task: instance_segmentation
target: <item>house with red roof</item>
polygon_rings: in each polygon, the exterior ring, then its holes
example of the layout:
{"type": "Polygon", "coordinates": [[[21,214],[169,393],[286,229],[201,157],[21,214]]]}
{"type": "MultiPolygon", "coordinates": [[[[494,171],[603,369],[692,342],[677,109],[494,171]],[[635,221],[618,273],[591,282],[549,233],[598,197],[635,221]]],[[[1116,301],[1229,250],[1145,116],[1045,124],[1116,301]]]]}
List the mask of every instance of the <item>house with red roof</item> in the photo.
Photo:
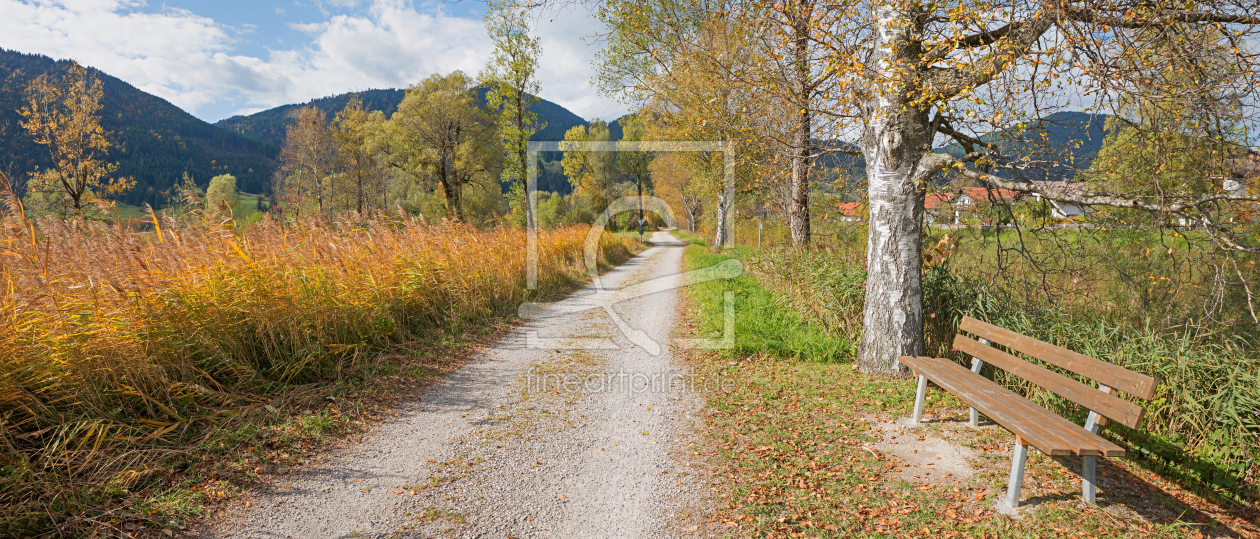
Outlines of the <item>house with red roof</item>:
{"type": "MultiPolygon", "coordinates": [[[[978,205],[984,205],[996,203],[1011,204],[1023,194],[1011,190],[984,186],[982,187],[962,187],[960,193],[954,202],[956,218],[960,220],[962,215],[972,213],[976,210],[978,205]]],[[[993,217],[985,215],[977,215],[982,222],[988,223],[993,217]]]]}
{"type": "Polygon", "coordinates": [[[840,219],[844,221],[854,221],[860,219],[862,216],[862,207],[861,203],[855,202],[849,202],[845,203],[837,203],[837,209],[841,215],[840,219]]]}
{"type": "Polygon", "coordinates": [[[960,216],[960,211],[955,207],[954,200],[957,194],[947,191],[945,192],[929,193],[925,195],[924,204],[925,212],[927,217],[928,223],[934,223],[939,220],[946,223],[958,223],[960,216]]]}
{"type": "Polygon", "coordinates": [[[1006,189],[986,187],[962,187],[961,192],[955,204],[965,208],[970,208],[976,201],[1001,201],[1012,202],[1020,196],[1018,192],[1006,189]]]}

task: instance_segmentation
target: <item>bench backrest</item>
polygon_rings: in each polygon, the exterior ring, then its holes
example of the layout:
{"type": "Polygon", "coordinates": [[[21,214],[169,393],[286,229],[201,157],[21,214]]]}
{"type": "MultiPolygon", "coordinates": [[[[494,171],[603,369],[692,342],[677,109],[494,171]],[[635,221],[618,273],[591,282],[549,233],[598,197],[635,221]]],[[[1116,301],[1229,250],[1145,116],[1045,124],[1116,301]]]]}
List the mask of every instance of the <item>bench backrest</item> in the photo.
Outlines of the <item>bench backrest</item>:
{"type": "MultiPolygon", "coordinates": [[[[964,316],[960,330],[1091,379],[1112,389],[1125,392],[1148,401],[1155,394],[1156,384],[1154,378],[984,322],[964,316]]],[[[1144,410],[1140,406],[1072,379],[960,334],[955,337],[954,348],[1053,392],[1103,416],[1133,428],[1140,423],[1144,410]]]]}

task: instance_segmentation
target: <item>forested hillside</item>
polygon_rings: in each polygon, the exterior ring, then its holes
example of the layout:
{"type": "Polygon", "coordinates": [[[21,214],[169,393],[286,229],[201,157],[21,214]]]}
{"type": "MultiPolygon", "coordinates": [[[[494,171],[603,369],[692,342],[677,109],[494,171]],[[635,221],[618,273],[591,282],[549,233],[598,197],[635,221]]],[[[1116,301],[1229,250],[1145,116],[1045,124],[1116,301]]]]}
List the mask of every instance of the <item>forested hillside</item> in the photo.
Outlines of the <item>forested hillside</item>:
{"type": "MultiPolygon", "coordinates": [[[[1064,111],[1051,114],[1021,129],[1002,130],[979,138],[984,141],[996,143],[1002,150],[1006,164],[1026,160],[1036,160],[1049,164],[1024,171],[1024,179],[1039,180],[1072,180],[1077,172],[1087,169],[1102,147],[1106,136],[1105,127],[1109,115],[1072,111],[1064,111]]],[[[962,147],[955,143],[938,150],[960,157],[966,154],[962,147]]],[[[1009,172],[1000,170],[995,173],[1001,177],[1012,177],[1009,172]]]]}
{"type": "MultiPolygon", "coordinates": [[[[278,146],[283,145],[287,127],[291,124],[301,107],[314,106],[330,118],[343,109],[353,96],[358,95],[366,110],[381,110],[387,118],[394,113],[407,91],[400,89],[371,89],[365,91],[348,93],[315,99],[307,103],[284,105],[245,116],[236,116],[219,121],[215,125],[260,141],[278,146]]],[[[588,126],[589,122],[560,105],[545,99],[541,99],[531,107],[544,127],[530,138],[535,141],[562,141],[566,131],[576,126],[588,126]]],[[[538,188],[543,191],[569,194],[573,190],[560,167],[561,154],[557,152],[547,152],[542,155],[539,168],[538,188]]],[[[619,119],[608,124],[612,140],[620,140],[622,131],[619,119]]],[[[486,88],[480,87],[478,91],[480,100],[484,104],[486,88]]]]}
{"type": "MultiPolygon", "coordinates": [[[[269,181],[279,149],[276,145],[248,138],[200,120],[163,99],[144,92],[99,70],[91,69],[91,73],[103,82],[104,91],[101,124],[110,134],[111,147],[108,159],[119,163],[117,175],[133,177],[136,182],[135,188],[118,198],[120,202],[136,205],[146,202],[160,207],[167,201],[164,193],[179,181],[185,171],[200,185],[205,186],[213,175],[234,174],[242,191],[261,193],[269,181]]],[[[27,54],[0,49],[0,166],[10,167],[18,177],[51,165],[47,151],[32,140],[20,126],[21,118],[17,111],[24,105],[25,90],[30,82],[41,74],[51,72],[61,74],[69,64],[68,60],[55,61],[47,56],[27,54]]]]}
{"type": "Polygon", "coordinates": [[[215,125],[256,140],[280,146],[284,143],[287,126],[291,124],[301,108],[308,106],[313,106],[324,112],[327,116],[332,117],[346,106],[352,96],[359,95],[365,110],[382,110],[387,117],[393,113],[404,96],[405,91],[400,89],[371,89],[362,92],[348,93],[315,99],[307,103],[284,105],[245,116],[235,116],[218,121],[215,125]]]}
{"type": "MultiPolygon", "coordinates": [[[[312,105],[331,117],[344,108],[352,96],[359,95],[365,109],[383,111],[387,117],[393,113],[405,95],[405,89],[371,89],[365,91],[348,93],[315,99],[307,103],[284,105],[246,116],[236,116],[219,121],[215,125],[258,140],[277,145],[283,145],[286,127],[292,122],[300,108],[312,105]]],[[[541,99],[530,108],[538,114],[538,120],[546,126],[531,138],[536,141],[562,141],[566,131],[574,126],[587,125],[587,121],[560,105],[544,99],[541,99]]],[[[482,87],[477,89],[484,104],[486,88],[482,87]]],[[[616,128],[614,139],[620,137],[620,128],[616,128]]]]}

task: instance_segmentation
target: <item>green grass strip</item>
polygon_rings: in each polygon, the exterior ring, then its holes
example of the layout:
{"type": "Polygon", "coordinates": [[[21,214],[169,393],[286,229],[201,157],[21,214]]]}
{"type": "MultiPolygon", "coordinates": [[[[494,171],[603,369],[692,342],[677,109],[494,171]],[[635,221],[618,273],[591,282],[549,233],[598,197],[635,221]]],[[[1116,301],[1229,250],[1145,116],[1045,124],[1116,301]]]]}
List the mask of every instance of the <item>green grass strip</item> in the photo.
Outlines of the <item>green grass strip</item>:
{"type": "MultiPolygon", "coordinates": [[[[711,281],[689,287],[691,300],[697,309],[701,336],[720,337],[723,331],[723,304],[725,292],[733,290],[735,301],[735,348],[730,352],[736,355],[768,354],[776,357],[825,362],[837,362],[853,357],[852,344],[828,332],[819,325],[805,319],[789,305],[762,286],[756,278],[746,273],[732,279],[711,281]]],[[[676,236],[690,243],[684,253],[684,264],[688,270],[703,268],[729,260],[732,256],[710,252],[699,237],[683,232],[675,232],[676,236]]]]}

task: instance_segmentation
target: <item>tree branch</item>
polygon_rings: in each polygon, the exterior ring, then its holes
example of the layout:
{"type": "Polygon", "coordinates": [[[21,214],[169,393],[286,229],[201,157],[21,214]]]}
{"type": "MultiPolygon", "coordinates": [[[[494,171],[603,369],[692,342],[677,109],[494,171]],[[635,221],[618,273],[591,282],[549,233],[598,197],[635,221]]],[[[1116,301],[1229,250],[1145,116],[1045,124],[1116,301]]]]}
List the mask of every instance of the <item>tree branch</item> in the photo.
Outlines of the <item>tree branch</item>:
{"type": "Polygon", "coordinates": [[[844,154],[858,156],[864,155],[860,150],[839,148],[831,148],[820,150],[819,147],[811,147],[810,150],[812,151],[810,157],[813,158],[834,154],[844,154]],[[815,152],[811,150],[819,150],[815,152]]]}
{"type": "Polygon", "coordinates": [[[932,153],[931,158],[934,163],[947,163],[942,169],[952,167],[964,176],[984,183],[990,186],[1017,192],[1043,196],[1050,200],[1070,203],[1082,206],[1103,206],[1141,210],[1150,213],[1181,217],[1201,223],[1204,229],[1213,240],[1230,249],[1243,252],[1260,253],[1260,249],[1240,243],[1229,228],[1214,221],[1211,217],[1211,211],[1203,206],[1216,202],[1240,201],[1247,202],[1260,202],[1260,197],[1234,194],[1217,194],[1204,196],[1195,200],[1160,204],[1147,203],[1137,198],[1129,198],[1106,194],[1079,194],[1052,188],[1042,188],[1030,183],[1014,182],[967,167],[963,161],[948,155],[932,153]]]}
{"type": "Polygon", "coordinates": [[[1105,194],[1077,194],[1058,189],[1041,188],[1029,183],[1011,181],[967,167],[963,161],[946,154],[934,154],[947,157],[951,162],[949,166],[954,166],[962,175],[985,183],[995,187],[1023,193],[1040,195],[1053,200],[1087,206],[1104,206],[1135,209],[1153,213],[1178,214],[1212,202],[1235,201],[1245,201],[1260,202],[1260,197],[1234,194],[1218,194],[1205,196],[1192,201],[1175,202],[1168,204],[1152,204],[1136,198],[1129,198],[1105,194]]]}
{"type": "Polygon", "coordinates": [[[985,142],[978,138],[973,137],[957,131],[952,128],[948,121],[942,121],[937,126],[937,131],[950,137],[962,145],[971,145],[989,149],[996,150],[996,146],[990,143],[985,142]]]}
{"type": "Polygon", "coordinates": [[[925,60],[929,63],[942,59],[951,52],[962,49],[984,47],[992,44],[1008,36],[1012,31],[1016,31],[1026,23],[1023,22],[1015,22],[993,30],[987,30],[958,39],[950,39],[941,41],[929,46],[928,51],[924,56],[925,60]]]}
{"type": "Polygon", "coordinates": [[[1175,13],[1158,17],[1140,18],[1126,16],[1104,15],[1090,9],[1075,9],[1067,8],[1065,12],[1066,18],[1073,21],[1085,23],[1132,29],[1186,23],[1219,23],[1253,25],[1260,25],[1260,17],[1249,15],[1227,15],[1212,13],[1186,12],[1175,13]]]}
{"type": "Polygon", "coordinates": [[[957,67],[927,67],[925,78],[925,89],[936,94],[938,99],[948,99],[969,88],[974,88],[988,83],[1000,73],[1005,72],[1015,60],[1025,55],[1047,30],[1054,26],[1054,18],[1043,10],[1038,11],[1031,19],[1022,23],[1018,28],[1009,30],[1003,39],[995,40],[993,49],[970,68],[965,70],[957,67]]]}

